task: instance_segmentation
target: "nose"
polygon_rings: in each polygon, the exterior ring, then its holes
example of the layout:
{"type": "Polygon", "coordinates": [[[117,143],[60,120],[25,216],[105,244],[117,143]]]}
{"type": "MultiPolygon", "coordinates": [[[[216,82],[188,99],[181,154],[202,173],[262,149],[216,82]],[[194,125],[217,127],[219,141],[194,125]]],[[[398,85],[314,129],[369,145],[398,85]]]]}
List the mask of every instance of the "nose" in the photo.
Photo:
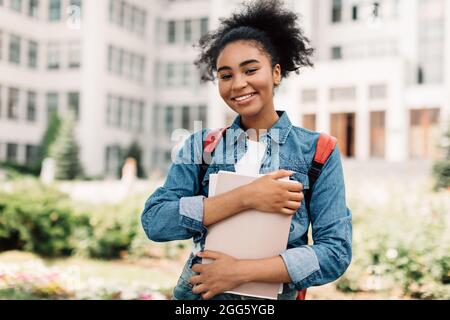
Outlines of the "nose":
{"type": "Polygon", "coordinates": [[[241,75],[235,75],[237,76],[233,77],[232,90],[234,91],[238,91],[246,87],[247,86],[247,82],[245,77],[241,75]]]}

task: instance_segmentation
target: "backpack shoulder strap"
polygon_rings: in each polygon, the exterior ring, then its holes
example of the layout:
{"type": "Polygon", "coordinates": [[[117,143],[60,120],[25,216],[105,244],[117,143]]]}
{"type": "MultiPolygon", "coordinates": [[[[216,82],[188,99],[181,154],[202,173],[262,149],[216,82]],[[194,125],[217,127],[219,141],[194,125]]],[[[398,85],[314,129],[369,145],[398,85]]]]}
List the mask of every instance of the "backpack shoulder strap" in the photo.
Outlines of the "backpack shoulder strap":
{"type": "Polygon", "coordinates": [[[315,155],[310,168],[308,172],[309,182],[309,189],[305,196],[305,203],[307,211],[309,215],[309,209],[313,187],[316,181],[321,174],[322,168],[330,156],[334,149],[337,143],[337,139],[329,134],[321,133],[318,139],[316,146],[315,155]]]}
{"type": "Polygon", "coordinates": [[[227,127],[224,128],[214,129],[208,132],[203,145],[202,158],[202,162],[200,166],[199,179],[201,185],[201,181],[202,182],[207,170],[209,166],[209,163],[206,163],[205,159],[211,159],[212,154],[222,138],[226,133],[227,127]]]}

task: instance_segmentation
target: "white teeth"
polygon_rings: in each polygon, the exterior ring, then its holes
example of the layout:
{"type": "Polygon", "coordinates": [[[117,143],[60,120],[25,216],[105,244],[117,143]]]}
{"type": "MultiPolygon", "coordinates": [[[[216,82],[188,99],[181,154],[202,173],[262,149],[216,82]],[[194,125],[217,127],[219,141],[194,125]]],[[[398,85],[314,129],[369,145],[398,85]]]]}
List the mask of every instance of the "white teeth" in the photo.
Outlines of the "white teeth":
{"type": "Polygon", "coordinates": [[[253,94],[251,94],[244,96],[235,98],[235,100],[240,101],[242,101],[247,99],[253,96],[253,94]]]}

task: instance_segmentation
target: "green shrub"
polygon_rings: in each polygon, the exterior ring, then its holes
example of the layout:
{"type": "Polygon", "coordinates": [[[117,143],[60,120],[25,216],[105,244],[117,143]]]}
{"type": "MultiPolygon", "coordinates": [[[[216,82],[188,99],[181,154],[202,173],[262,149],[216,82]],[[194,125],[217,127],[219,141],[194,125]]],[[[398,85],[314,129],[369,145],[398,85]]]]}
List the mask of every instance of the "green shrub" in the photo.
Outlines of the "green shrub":
{"type": "Polygon", "coordinates": [[[83,255],[96,258],[111,259],[123,257],[130,249],[133,241],[137,234],[140,227],[140,207],[141,203],[132,198],[115,205],[108,205],[98,206],[86,205],[81,209],[88,213],[83,214],[83,222],[79,223],[84,226],[78,230],[75,237],[78,244],[77,253],[83,255]]]}
{"type": "Polygon", "coordinates": [[[37,183],[28,181],[10,193],[0,192],[0,251],[16,249],[35,252],[44,256],[51,256],[70,255],[73,249],[70,238],[76,225],[76,219],[65,195],[53,189],[44,187],[37,183]]]}
{"type": "Polygon", "coordinates": [[[7,174],[12,176],[15,177],[21,175],[29,175],[38,176],[40,173],[40,163],[26,164],[19,164],[15,162],[10,162],[6,161],[8,162],[0,162],[0,168],[7,170],[7,174]]]}
{"type": "Polygon", "coordinates": [[[76,254],[91,257],[107,259],[119,258],[125,255],[130,248],[140,226],[139,221],[141,201],[133,199],[117,205],[98,206],[76,203],[70,200],[68,196],[52,188],[42,185],[35,179],[22,179],[11,184],[13,192],[0,192],[0,251],[11,250],[19,250],[30,251],[47,257],[65,256],[76,254]]]}

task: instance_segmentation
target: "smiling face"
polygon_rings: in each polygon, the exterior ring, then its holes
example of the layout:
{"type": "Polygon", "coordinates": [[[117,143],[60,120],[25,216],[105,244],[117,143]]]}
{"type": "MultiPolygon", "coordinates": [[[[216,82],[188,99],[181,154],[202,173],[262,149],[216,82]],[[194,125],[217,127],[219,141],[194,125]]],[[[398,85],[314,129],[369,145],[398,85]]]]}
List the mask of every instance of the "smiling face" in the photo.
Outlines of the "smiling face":
{"type": "Polygon", "coordinates": [[[217,61],[217,76],[219,83],[219,91],[222,98],[228,106],[243,117],[253,117],[263,114],[273,112],[274,107],[273,102],[273,94],[274,84],[278,84],[281,80],[281,69],[279,63],[272,68],[270,59],[254,42],[241,40],[226,45],[219,55],[217,61]]]}

